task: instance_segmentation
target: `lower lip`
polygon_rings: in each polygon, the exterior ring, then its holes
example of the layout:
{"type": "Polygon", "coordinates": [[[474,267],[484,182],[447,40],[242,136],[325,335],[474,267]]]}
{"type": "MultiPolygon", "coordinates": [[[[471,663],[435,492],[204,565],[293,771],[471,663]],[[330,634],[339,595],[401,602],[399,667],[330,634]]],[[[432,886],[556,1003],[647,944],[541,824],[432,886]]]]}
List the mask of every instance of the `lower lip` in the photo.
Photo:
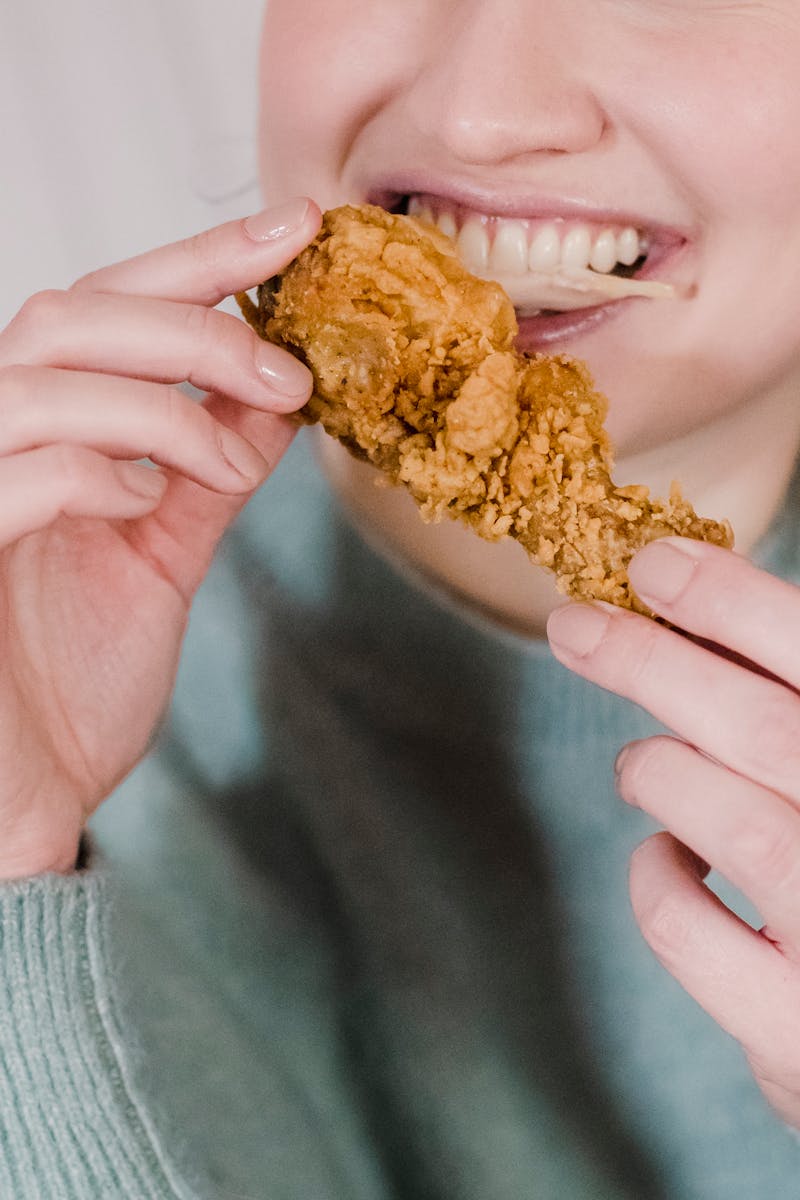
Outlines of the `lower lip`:
{"type": "Polygon", "coordinates": [[[620,315],[631,302],[629,298],[611,303],[563,313],[523,318],[519,318],[519,332],[515,344],[518,351],[522,353],[532,353],[551,348],[554,344],[567,342],[594,331],[602,324],[620,315]]]}
{"type": "MultiPolygon", "coordinates": [[[[538,351],[551,351],[555,345],[572,341],[592,333],[606,323],[619,317],[628,311],[631,305],[667,302],[646,300],[638,297],[630,297],[583,309],[524,318],[518,316],[519,332],[515,344],[520,353],[534,353],[538,351]]],[[[640,279],[663,278],[668,281],[674,273],[675,266],[687,249],[687,242],[681,242],[676,245],[660,246],[651,252],[644,270],[636,276],[640,279]]]]}

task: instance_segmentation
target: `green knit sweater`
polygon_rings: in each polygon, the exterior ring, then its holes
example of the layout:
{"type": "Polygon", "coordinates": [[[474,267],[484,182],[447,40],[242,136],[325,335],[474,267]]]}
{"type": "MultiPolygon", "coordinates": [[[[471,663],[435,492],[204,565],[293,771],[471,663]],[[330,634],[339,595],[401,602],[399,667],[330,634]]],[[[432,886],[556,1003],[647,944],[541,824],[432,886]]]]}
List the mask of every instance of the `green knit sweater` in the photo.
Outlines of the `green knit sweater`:
{"type": "MultiPolygon", "coordinates": [[[[769,1110],[749,1074],[740,1051],[655,962],[634,925],[627,898],[627,856],[652,827],[613,797],[610,768],[620,744],[654,729],[647,715],[567,674],[540,644],[498,633],[422,590],[377,559],[337,515],[301,441],[228,537],[194,611],[172,712],[157,748],[96,817],[88,866],[70,877],[46,877],[0,887],[0,1200],[556,1200],[795,1200],[800,1193],[799,1142],[769,1110]]],[[[800,556],[791,502],[758,557],[796,578],[800,556]]]]}

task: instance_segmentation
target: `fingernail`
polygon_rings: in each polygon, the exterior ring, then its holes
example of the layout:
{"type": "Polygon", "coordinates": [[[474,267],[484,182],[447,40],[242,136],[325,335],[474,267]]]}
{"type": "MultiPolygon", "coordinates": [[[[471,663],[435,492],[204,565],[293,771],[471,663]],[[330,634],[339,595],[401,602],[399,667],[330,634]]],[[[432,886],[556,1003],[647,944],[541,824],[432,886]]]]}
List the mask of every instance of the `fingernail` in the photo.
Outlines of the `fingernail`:
{"type": "Polygon", "coordinates": [[[295,231],[303,224],[309,209],[309,200],[299,196],[277,207],[249,216],[242,225],[247,235],[256,242],[277,240],[288,236],[295,231]]]}
{"type": "Polygon", "coordinates": [[[304,402],[309,398],[313,385],[312,373],[305,365],[289,353],[262,342],[256,342],[256,366],[259,374],[269,388],[282,396],[304,402]]]}
{"type": "Polygon", "coordinates": [[[593,604],[568,604],[553,612],[548,622],[547,631],[550,642],[553,647],[564,651],[571,656],[579,658],[587,657],[598,648],[606,633],[611,619],[611,614],[593,604]]]}
{"type": "Polygon", "coordinates": [[[628,572],[631,583],[637,595],[645,601],[652,600],[662,603],[674,603],[687,588],[698,565],[698,560],[677,543],[660,540],[651,543],[640,551],[631,561],[628,572]]]}
{"type": "Polygon", "coordinates": [[[261,479],[266,469],[266,462],[257,450],[251,444],[231,430],[225,427],[219,427],[217,434],[219,447],[223,457],[230,467],[247,480],[255,482],[261,479]]]}

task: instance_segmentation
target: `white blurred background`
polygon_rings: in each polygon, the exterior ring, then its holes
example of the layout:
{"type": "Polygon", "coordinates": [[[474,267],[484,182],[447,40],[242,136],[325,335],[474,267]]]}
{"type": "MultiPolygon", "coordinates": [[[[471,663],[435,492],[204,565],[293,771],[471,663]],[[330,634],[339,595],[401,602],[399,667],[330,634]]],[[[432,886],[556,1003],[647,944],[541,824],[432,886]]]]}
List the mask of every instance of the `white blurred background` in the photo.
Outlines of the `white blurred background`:
{"type": "Polygon", "coordinates": [[[44,287],[62,287],[90,269],[179,238],[260,207],[256,170],[257,39],[265,0],[4,0],[0,6],[0,327],[4,326],[28,295],[44,287]]]}

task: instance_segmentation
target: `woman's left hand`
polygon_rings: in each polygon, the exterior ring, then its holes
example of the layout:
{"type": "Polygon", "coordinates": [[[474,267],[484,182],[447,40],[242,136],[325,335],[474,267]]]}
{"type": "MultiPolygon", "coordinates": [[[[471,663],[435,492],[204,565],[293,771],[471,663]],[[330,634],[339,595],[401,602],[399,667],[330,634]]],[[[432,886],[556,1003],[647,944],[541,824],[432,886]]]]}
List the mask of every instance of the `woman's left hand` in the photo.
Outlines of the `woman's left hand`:
{"type": "Polygon", "coordinates": [[[617,787],[623,799],[653,815],[667,830],[646,840],[632,856],[630,884],[633,908],[642,933],[661,962],[714,1019],[742,1044],[752,1070],[765,1095],[786,1121],[800,1129],[800,590],[765,573],[734,553],[687,539],[665,538],[646,546],[632,561],[629,576],[641,601],[694,639],[631,612],[598,605],[571,604],[554,612],[547,629],[554,654],[565,665],[586,678],[643,706],[677,735],[647,738],[624,747],[617,761],[617,787]],[[726,908],[704,883],[709,863],[751,900],[766,924],[757,932],[726,908]]]}

